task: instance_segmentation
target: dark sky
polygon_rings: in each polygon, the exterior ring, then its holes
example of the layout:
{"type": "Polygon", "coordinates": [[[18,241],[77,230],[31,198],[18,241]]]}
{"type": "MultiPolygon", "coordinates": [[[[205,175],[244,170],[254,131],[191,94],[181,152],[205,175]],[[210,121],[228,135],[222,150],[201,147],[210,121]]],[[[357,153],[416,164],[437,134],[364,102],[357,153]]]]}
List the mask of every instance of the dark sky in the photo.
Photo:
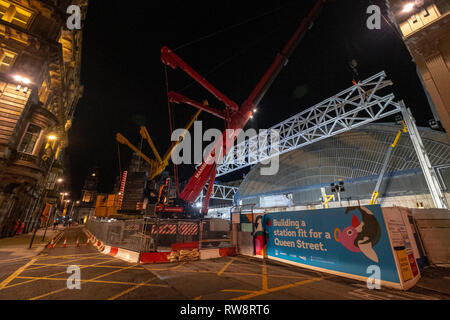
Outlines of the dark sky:
{"type": "MultiPolygon", "coordinates": [[[[87,18],[85,22],[82,73],[82,82],[85,87],[84,97],[80,101],[69,137],[70,144],[66,152],[70,170],[72,194],[79,194],[85,176],[93,166],[100,166],[100,192],[111,192],[115,177],[119,172],[118,155],[115,134],[120,132],[136,145],[140,144],[139,125],[146,124],[161,154],[169,147],[170,139],[164,69],[160,59],[160,48],[165,45],[172,49],[185,61],[210,81],[213,85],[239,104],[243,102],[296,28],[300,20],[313,5],[313,0],[271,1],[241,1],[229,0],[207,1],[139,1],[124,5],[124,1],[108,0],[90,0],[87,18]]],[[[409,53],[397,33],[383,21],[381,30],[367,30],[366,25],[366,10],[371,1],[361,0],[338,0],[326,5],[315,25],[307,34],[261,103],[257,115],[248,126],[256,128],[267,128],[351,86],[352,74],[347,62],[353,58],[359,62],[358,70],[362,80],[384,69],[394,84],[392,89],[398,100],[403,99],[413,111],[419,125],[426,125],[432,115],[409,53]]],[[[222,105],[180,70],[168,69],[169,88],[199,101],[207,98],[211,105],[221,109],[222,105]]],[[[181,128],[196,110],[186,105],[173,105],[176,128],[181,128]]],[[[223,121],[202,113],[200,119],[204,121],[204,128],[223,128],[223,121]]],[[[122,169],[127,166],[132,152],[127,147],[120,145],[122,169]]],[[[185,165],[181,170],[182,177],[188,179],[193,168],[185,165]]],[[[383,7],[384,0],[372,1],[378,3],[383,7]]],[[[144,152],[151,154],[147,147],[144,152]]]]}

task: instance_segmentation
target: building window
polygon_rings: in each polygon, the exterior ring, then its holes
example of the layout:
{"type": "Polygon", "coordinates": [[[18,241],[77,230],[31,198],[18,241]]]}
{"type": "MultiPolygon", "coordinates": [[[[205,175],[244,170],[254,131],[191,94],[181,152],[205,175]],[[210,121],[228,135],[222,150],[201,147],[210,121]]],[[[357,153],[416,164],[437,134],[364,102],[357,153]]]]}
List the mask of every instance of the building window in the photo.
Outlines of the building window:
{"type": "Polygon", "coordinates": [[[11,51],[3,50],[5,49],[0,49],[0,72],[4,72],[8,71],[13,64],[17,56],[17,54],[11,51]]]}
{"type": "Polygon", "coordinates": [[[6,1],[0,0],[0,15],[1,19],[5,21],[25,29],[28,25],[32,16],[32,12],[20,7],[13,5],[6,1]]]}
{"type": "Polygon", "coordinates": [[[23,138],[18,151],[21,152],[29,154],[33,154],[35,147],[41,132],[41,128],[33,124],[29,124],[29,125],[25,134],[23,138]]]}
{"type": "Polygon", "coordinates": [[[9,3],[5,1],[0,0],[0,18],[3,19],[3,16],[7,13],[10,6],[10,3],[9,3]]]}

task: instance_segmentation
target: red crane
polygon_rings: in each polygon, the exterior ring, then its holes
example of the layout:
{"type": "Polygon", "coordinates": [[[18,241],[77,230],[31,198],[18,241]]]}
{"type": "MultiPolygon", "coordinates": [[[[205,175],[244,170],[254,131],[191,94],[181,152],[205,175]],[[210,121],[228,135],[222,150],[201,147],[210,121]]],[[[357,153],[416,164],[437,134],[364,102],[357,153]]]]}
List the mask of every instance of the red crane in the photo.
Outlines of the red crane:
{"type": "MultiPolygon", "coordinates": [[[[180,199],[191,204],[197,199],[206,184],[208,183],[208,189],[203,204],[202,213],[206,214],[208,209],[208,205],[214,182],[216,173],[216,163],[219,163],[233,145],[235,140],[250,118],[253,112],[280,72],[287,63],[290,56],[320,13],[324,5],[327,0],[317,0],[307,16],[303,18],[298,28],[288,41],[249,96],[243,103],[241,107],[222,93],[166,46],[161,49],[161,58],[163,63],[175,69],[180,68],[212,94],[225,105],[225,110],[218,110],[199,102],[186,97],[179,93],[169,91],[168,98],[171,103],[185,103],[200,109],[213,115],[225,120],[226,128],[222,136],[223,140],[218,142],[209,155],[198,168],[184,189],[179,195],[180,199]]],[[[167,212],[174,212],[173,209],[167,208],[167,212]]]]}

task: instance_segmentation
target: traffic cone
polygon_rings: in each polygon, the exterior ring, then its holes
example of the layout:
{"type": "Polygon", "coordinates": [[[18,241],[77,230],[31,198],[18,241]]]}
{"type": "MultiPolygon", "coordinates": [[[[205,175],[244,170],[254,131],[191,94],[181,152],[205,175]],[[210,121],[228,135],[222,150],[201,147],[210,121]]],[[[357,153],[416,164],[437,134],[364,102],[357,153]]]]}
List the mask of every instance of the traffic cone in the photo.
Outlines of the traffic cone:
{"type": "Polygon", "coordinates": [[[63,248],[67,247],[67,243],[66,245],[67,241],[67,237],[66,237],[62,246],[63,248]]]}
{"type": "Polygon", "coordinates": [[[51,242],[48,248],[53,248],[54,246],[54,238],[52,238],[51,242]]]}
{"type": "Polygon", "coordinates": [[[79,247],[80,246],[79,237],[78,237],[76,242],[76,246],[79,247]]]}
{"type": "Polygon", "coordinates": [[[89,244],[89,237],[86,242],[86,246],[90,245],[89,244]]]}

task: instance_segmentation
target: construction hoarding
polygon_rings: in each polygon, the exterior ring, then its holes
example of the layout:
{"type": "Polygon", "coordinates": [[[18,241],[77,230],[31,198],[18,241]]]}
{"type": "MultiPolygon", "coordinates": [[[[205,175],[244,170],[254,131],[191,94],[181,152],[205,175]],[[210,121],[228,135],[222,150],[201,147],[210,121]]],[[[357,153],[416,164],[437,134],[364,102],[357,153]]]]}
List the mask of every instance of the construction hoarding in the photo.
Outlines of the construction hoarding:
{"type": "Polygon", "coordinates": [[[379,284],[400,289],[408,289],[416,283],[420,276],[416,263],[415,242],[410,236],[410,224],[405,222],[400,211],[390,210],[383,211],[379,205],[363,207],[336,208],[330,209],[288,212],[268,213],[257,224],[254,229],[255,254],[266,254],[268,258],[285,262],[316,270],[364,281],[372,281],[379,280],[379,284]],[[258,249],[266,247],[266,252],[258,249]]]}

